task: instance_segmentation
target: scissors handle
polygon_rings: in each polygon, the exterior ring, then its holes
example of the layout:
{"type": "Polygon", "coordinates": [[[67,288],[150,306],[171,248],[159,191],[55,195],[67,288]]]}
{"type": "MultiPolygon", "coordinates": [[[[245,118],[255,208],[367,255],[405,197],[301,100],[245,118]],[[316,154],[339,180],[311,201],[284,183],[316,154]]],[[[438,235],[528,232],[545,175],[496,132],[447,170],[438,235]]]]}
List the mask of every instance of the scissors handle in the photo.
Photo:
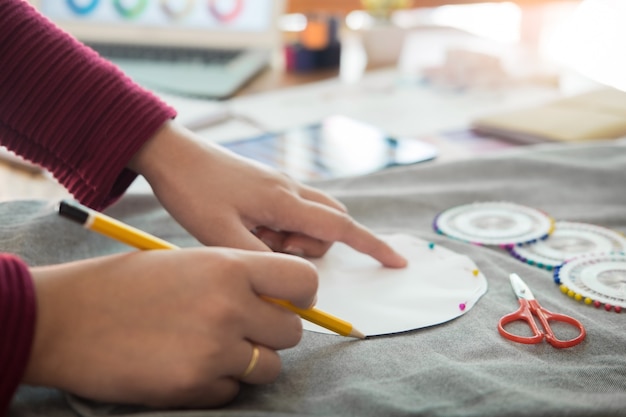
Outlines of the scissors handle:
{"type": "Polygon", "coordinates": [[[544,337],[548,343],[557,348],[566,348],[574,346],[581,342],[586,337],[586,332],[582,324],[577,320],[569,316],[548,311],[539,305],[536,300],[519,299],[520,309],[501,318],[498,324],[498,329],[501,335],[506,338],[519,343],[534,344],[541,342],[544,337]],[[579,332],[577,336],[568,340],[563,340],[556,337],[550,325],[550,321],[566,323],[576,328],[579,332]],[[531,329],[533,336],[526,337],[513,334],[504,329],[505,325],[515,321],[523,321],[527,323],[531,329]],[[538,318],[543,328],[543,332],[538,328],[534,319],[533,315],[538,318]]]}
{"type": "Polygon", "coordinates": [[[502,317],[498,323],[498,330],[502,336],[517,343],[532,344],[536,344],[542,341],[544,337],[544,335],[538,328],[533,317],[528,300],[519,298],[520,306],[518,310],[502,317]],[[531,330],[533,335],[531,336],[522,336],[511,333],[505,330],[504,326],[515,321],[523,321],[527,323],[531,330]]]}
{"type": "Polygon", "coordinates": [[[566,315],[552,312],[540,306],[535,299],[528,302],[542,324],[547,342],[553,346],[559,348],[566,348],[574,346],[580,343],[586,336],[586,332],[584,327],[581,322],[574,318],[566,315]],[[550,325],[550,322],[561,322],[571,325],[579,331],[578,335],[571,339],[565,340],[559,339],[554,333],[550,325]]]}

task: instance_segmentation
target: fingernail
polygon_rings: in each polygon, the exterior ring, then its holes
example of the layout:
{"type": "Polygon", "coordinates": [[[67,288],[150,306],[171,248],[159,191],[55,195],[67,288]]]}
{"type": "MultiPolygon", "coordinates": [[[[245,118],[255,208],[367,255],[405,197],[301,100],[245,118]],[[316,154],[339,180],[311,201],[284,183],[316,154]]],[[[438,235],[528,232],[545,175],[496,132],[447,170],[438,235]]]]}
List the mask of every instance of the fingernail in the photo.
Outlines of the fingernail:
{"type": "Polygon", "coordinates": [[[304,256],[304,251],[300,248],[292,246],[288,246],[284,248],[284,252],[295,256],[302,257],[304,256]]]}

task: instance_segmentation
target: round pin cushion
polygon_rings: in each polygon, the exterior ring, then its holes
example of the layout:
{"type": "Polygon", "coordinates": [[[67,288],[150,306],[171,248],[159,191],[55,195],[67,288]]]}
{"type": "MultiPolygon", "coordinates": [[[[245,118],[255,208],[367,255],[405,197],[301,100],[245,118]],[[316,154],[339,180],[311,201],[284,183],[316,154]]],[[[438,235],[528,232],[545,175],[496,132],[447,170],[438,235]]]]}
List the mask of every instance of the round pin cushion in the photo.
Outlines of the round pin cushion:
{"type": "Polygon", "coordinates": [[[608,311],[613,310],[619,312],[626,307],[626,252],[612,252],[610,253],[582,255],[565,262],[560,266],[554,269],[554,280],[560,287],[561,291],[574,299],[599,308],[603,306],[608,311]]]}
{"type": "Polygon", "coordinates": [[[554,228],[554,220],[543,212],[536,209],[509,202],[478,202],[470,204],[453,207],[442,212],[434,218],[433,227],[436,232],[452,238],[479,245],[495,245],[507,248],[517,245],[532,243],[545,238],[551,234],[554,228]]]}
{"type": "Polygon", "coordinates": [[[550,270],[560,265],[567,260],[588,253],[601,253],[626,251],[626,238],[619,233],[610,229],[590,224],[574,222],[558,221],[555,225],[554,232],[547,238],[532,244],[510,247],[509,251],[514,257],[526,263],[550,270]]]}

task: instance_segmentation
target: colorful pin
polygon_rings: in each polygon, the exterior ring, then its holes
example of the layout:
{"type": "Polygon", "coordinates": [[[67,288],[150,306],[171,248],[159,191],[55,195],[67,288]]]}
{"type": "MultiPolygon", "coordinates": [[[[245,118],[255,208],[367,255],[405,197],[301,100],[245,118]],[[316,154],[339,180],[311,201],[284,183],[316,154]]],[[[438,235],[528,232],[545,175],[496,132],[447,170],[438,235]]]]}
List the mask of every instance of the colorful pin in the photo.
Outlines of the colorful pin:
{"type": "Polygon", "coordinates": [[[626,305],[626,300],[621,289],[626,281],[626,254],[622,252],[610,252],[608,253],[594,253],[582,255],[569,260],[555,268],[553,277],[555,282],[563,293],[577,301],[582,302],[586,305],[592,305],[598,309],[602,307],[607,311],[614,311],[619,314],[626,305]]]}

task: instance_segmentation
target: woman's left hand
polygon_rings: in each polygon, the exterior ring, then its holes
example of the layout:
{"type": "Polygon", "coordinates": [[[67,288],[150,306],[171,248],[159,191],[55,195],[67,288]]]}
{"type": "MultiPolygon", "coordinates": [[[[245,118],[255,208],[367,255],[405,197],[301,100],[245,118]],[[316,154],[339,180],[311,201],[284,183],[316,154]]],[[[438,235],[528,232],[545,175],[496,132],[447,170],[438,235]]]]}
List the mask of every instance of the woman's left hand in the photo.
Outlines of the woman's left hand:
{"type": "Polygon", "coordinates": [[[254,250],[270,250],[308,257],[321,257],[335,241],[343,242],[361,252],[371,256],[387,267],[404,267],[408,261],[368,229],[354,220],[341,203],[324,192],[298,182],[275,170],[237,155],[217,145],[203,143],[190,131],[170,120],[140,150],[131,161],[129,167],[144,176],[152,187],[158,199],[174,218],[203,244],[254,250]]]}

